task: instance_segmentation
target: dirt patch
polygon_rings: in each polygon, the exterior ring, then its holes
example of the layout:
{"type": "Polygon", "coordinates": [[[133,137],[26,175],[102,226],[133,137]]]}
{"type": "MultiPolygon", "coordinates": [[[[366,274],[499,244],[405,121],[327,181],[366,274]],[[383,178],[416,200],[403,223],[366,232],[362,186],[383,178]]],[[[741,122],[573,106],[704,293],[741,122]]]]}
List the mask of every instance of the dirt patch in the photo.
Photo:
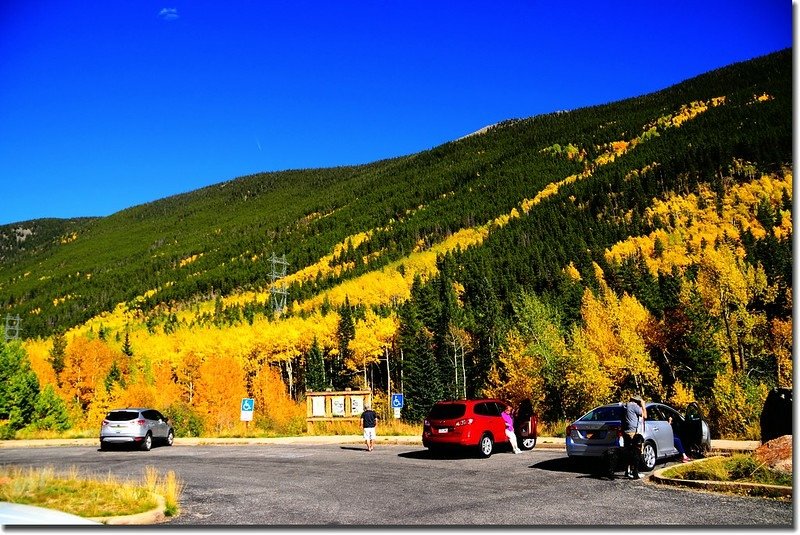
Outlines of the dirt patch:
{"type": "Polygon", "coordinates": [[[793,474],[792,461],[793,442],[791,435],[784,435],[767,442],[757,448],[754,453],[756,458],[778,472],[789,474],[793,474]]]}

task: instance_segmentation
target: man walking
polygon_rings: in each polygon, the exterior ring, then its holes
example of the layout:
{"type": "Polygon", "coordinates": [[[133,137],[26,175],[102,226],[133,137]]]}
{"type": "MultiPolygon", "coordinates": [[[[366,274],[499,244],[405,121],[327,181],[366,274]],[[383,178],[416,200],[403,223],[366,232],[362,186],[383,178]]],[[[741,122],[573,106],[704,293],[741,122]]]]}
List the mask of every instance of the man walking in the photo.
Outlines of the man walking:
{"type": "Polygon", "coordinates": [[[367,451],[372,451],[374,447],[374,443],[376,435],[375,431],[377,423],[377,414],[371,409],[371,405],[367,403],[364,410],[361,415],[361,425],[363,432],[363,436],[367,447],[367,451]]]}

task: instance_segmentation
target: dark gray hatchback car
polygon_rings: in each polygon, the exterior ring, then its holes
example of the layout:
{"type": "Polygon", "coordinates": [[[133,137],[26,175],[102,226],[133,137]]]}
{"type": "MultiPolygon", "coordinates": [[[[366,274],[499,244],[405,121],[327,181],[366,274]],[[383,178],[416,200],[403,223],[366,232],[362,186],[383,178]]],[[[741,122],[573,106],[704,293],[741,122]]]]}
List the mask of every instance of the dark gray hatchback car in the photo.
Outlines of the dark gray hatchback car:
{"type": "Polygon", "coordinates": [[[100,433],[100,449],[105,450],[112,445],[138,445],[142,450],[149,451],[156,442],[171,446],[174,440],[174,430],[165,416],[157,410],[148,408],[124,408],[110,411],[102,423],[100,433]]]}

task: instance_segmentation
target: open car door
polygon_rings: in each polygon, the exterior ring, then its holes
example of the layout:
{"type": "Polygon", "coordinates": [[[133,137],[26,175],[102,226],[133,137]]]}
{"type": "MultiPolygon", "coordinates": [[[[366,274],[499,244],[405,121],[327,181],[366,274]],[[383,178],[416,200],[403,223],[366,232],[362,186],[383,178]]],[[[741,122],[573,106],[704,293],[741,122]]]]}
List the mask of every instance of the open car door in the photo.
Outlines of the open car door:
{"type": "Polygon", "coordinates": [[[692,401],[687,407],[685,412],[683,425],[681,431],[681,439],[685,450],[693,457],[703,456],[704,452],[707,451],[710,445],[710,437],[708,436],[708,428],[704,421],[703,416],[698,404],[692,401]]]}

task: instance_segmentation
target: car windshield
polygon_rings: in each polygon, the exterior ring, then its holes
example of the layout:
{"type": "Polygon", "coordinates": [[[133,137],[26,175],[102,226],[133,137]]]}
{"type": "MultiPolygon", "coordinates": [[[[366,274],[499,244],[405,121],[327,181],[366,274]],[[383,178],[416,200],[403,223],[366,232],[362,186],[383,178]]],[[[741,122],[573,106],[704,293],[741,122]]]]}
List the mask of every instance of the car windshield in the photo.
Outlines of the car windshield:
{"type": "Polygon", "coordinates": [[[579,419],[579,421],[620,421],[623,419],[625,410],[623,406],[611,406],[609,407],[599,407],[591,411],[579,419]]]}
{"type": "Polygon", "coordinates": [[[126,421],[133,420],[138,418],[138,412],[134,411],[115,411],[109,413],[106,418],[106,420],[111,421],[126,421]]]}
{"type": "Polygon", "coordinates": [[[448,404],[435,404],[432,408],[428,418],[435,419],[447,419],[458,418],[464,415],[466,411],[466,405],[459,403],[450,403],[448,404]]]}

